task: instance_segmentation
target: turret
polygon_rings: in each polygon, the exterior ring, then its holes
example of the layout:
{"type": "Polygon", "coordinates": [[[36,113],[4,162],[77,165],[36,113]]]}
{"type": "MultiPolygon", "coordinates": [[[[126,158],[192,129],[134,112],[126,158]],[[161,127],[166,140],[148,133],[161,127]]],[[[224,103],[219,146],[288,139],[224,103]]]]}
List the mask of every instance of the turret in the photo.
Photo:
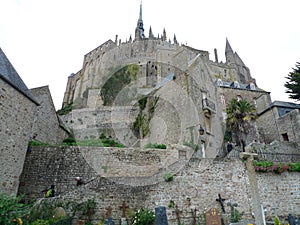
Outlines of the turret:
{"type": "Polygon", "coordinates": [[[178,45],[178,42],[176,38],[176,37],[175,33],[174,36],[173,40],[174,44],[178,45]]]}
{"type": "Polygon", "coordinates": [[[234,53],[231,47],[227,38],[226,39],[226,44],[225,51],[226,63],[230,64],[231,63],[235,63],[234,57],[234,53]]]}
{"type": "Polygon", "coordinates": [[[165,28],[164,28],[162,37],[162,41],[166,41],[167,39],[165,28]]]}
{"type": "Polygon", "coordinates": [[[150,25],[149,34],[149,39],[154,39],[154,37],[151,26],[150,25]]]}

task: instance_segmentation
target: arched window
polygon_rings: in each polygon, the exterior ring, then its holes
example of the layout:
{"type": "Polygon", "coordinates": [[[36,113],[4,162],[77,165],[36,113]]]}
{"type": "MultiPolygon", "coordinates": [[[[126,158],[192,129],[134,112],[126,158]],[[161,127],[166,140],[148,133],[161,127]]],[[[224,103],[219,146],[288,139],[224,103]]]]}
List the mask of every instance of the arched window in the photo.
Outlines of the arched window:
{"type": "Polygon", "coordinates": [[[250,90],[256,90],[254,83],[251,82],[249,86],[250,86],[250,90]]]}

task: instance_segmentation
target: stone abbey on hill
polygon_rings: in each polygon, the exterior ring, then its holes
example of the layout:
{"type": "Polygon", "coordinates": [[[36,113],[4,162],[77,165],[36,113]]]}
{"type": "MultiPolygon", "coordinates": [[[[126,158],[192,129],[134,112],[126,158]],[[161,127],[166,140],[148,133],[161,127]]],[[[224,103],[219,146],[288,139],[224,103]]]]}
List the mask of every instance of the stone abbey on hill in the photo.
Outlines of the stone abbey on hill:
{"type": "MultiPolygon", "coordinates": [[[[171,42],[164,30],[162,35],[155,37],[150,26],[148,38],[145,34],[142,17],[142,4],[133,40],[131,36],[128,41],[122,42],[116,37],[116,41],[109,40],[85,55],[82,69],[75,74],[69,76],[63,102],[63,107],[72,105],[72,111],[62,119],[74,132],[76,139],[98,138],[101,133],[112,136],[127,146],[134,146],[139,143],[152,143],[181,144],[192,141],[199,145],[206,156],[214,157],[221,147],[224,133],[225,117],[225,105],[233,98],[243,98],[255,103],[259,107],[263,108],[270,104],[270,93],[262,90],[257,85],[255,79],[251,77],[250,71],[236,52],[233,51],[227,39],[225,50],[226,62],[219,62],[216,49],[215,53],[215,61],[210,61],[208,51],[198,50],[186,45],[179,45],[175,35],[171,42]],[[201,127],[206,131],[200,138],[197,131],[201,127]],[[143,98],[146,102],[146,106],[141,109],[140,104],[143,98]]],[[[250,138],[259,139],[255,133],[250,138]]]]}

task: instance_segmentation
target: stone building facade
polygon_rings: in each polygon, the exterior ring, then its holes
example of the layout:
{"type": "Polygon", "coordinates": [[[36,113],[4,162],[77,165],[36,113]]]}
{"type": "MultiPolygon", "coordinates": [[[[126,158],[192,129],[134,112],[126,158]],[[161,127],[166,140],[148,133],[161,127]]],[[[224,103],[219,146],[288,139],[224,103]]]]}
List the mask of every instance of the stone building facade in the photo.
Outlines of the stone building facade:
{"type": "Polygon", "coordinates": [[[59,119],[56,113],[49,88],[48,86],[41,87],[30,89],[31,92],[35,97],[39,103],[39,106],[37,107],[37,111],[34,117],[34,122],[32,130],[32,140],[36,140],[44,143],[53,144],[58,144],[62,142],[67,136],[67,132],[60,126],[59,119]]]}

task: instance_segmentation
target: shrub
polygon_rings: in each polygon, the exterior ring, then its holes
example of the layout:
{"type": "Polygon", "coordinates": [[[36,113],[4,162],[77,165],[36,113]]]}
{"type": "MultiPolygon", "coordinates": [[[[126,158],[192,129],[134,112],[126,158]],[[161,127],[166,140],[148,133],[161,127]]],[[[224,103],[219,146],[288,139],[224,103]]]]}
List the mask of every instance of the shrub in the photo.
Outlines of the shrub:
{"type": "Polygon", "coordinates": [[[164,176],[164,180],[167,182],[173,181],[173,179],[174,179],[172,174],[170,173],[166,173],[164,176]]]}
{"type": "Polygon", "coordinates": [[[6,194],[2,193],[0,195],[0,224],[10,225],[12,224],[16,224],[13,220],[20,221],[21,221],[24,216],[29,213],[29,209],[31,205],[27,204],[20,203],[21,197],[7,196],[6,194]]]}
{"type": "Polygon", "coordinates": [[[153,148],[162,149],[166,149],[166,145],[165,144],[161,144],[153,143],[155,144],[149,143],[145,145],[144,148],[153,148]]]}
{"type": "Polygon", "coordinates": [[[149,209],[142,209],[135,212],[133,219],[133,225],[152,225],[154,223],[155,219],[155,215],[153,211],[149,209]]]}
{"type": "Polygon", "coordinates": [[[72,103],[65,106],[65,107],[57,111],[57,114],[60,115],[65,115],[72,111],[73,105],[72,103]]]}
{"type": "Polygon", "coordinates": [[[63,140],[63,144],[70,146],[76,145],[76,140],[74,138],[70,137],[67,138],[63,140]]]}

